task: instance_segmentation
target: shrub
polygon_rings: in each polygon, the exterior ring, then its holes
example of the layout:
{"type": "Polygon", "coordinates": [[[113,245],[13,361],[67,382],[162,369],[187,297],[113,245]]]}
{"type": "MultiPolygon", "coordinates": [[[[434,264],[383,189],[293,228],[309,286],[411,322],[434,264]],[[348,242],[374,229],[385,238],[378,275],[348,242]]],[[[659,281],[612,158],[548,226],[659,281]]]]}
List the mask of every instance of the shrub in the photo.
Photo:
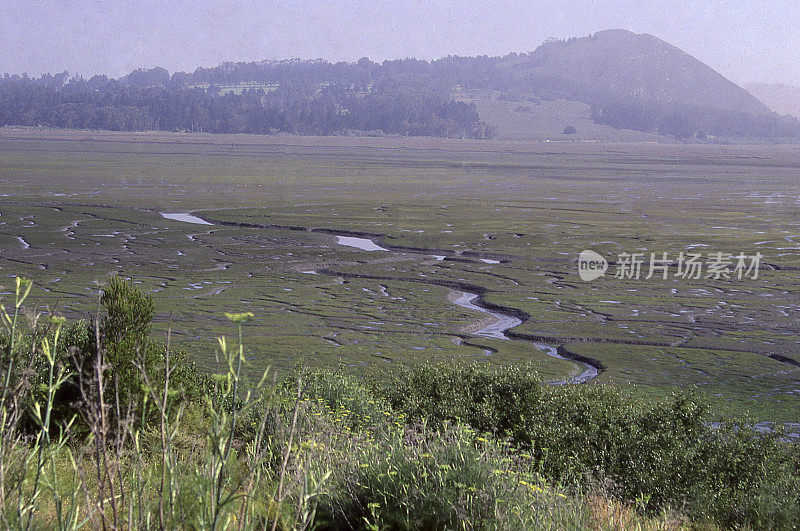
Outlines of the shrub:
{"type": "MultiPolygon", "coordinates": [[[[108,420],[116,423],[118,414],[131,416],[140,427],[158,421],[158,413],[151,408],[143,408],[148,389],[163,387],[166,380],[167,347],[149,339],[154,308],[152,298],[138,290],[129,282],[113,276],[102,293],[100,301],[106,312],[98,324],[80,320],[65,326],[55,353],[55,364],[65,370],[65,380],[57,389],[52,412],[52,429],[57,429],[77,415],[85,425],[87,421],[88,409],[97,398],[97,372],[99,367],[105,380],[103,402],[116,406],[107,410],[108,420]]],[[[17,372],[24,367],[29,388],[26,410],[21,412],[20,429],[26,432],[37,429],[29,413],[33,403],[42,400],[48,363],[38,346],[43,339],[53,340],[53,328],[38,318],[33,326],[18,335],[16,350],[30,354],[25,364],[13,363],[17,372]]],[[[199,371],[185,351],[170,349],[169,354],[169,411],[173,411],[181,401],[187,400],[199,403],[210,388],[210,378],[199,371]]],[[[0,335],[0,346],[8,344],[0,335]]]]}
{"type": "Polygon", "coordinates": [[[505,368],[489,370],[475,366],[460,367],[446,366],[406,368],[376,386],[376,394],[384,396],[395,409],[406,414],[410,423],[426,422],[435,427],[458,419],[481,431],[509,441],[518,449],[529,452],[538,469],[548,480],[586,486],[587,477],[594,482],[612,482],[611,492],[623,500],[636,500],[649,513],[669,507],[686,507],[696,516],[710,515],[730,525],[779,526],[798,516],[798,504],[789,500],[800,495],[800,480],[795,447],[741,425],[722,430],[712,428],[704,407],[690,394],[677,395],[649,407],[636,406],[628,394],[603,386],[543,386],[530,369],[505,368]]]}
{"type": "Polygon", "coordinates": [[[740,423],[727,425],[714,432],[713,437],[707,440],[702,451],[702,463],[699,474],[690,491],[688,507],[692,514],[708,516],[723,525],[731,527],[749,526],[754,529],[794,529],[800,521],[800,450],[797,443],[787,443],[776,433],[770,434],[758,433],[749,426],[740,423]]]}
{"type": "Polygon", "coordinates": [[[509,438],[516,444],[527,444],[530,436],[524,426],[527,415],[540,405],[544,390],[536,374],[528,367],[519,368],[509,367],[488,370],[474,365],[464,366],[432,365],[398,370],[393,377],[381,381],[375,392],[385,397],[393,408],[404,413],[417,421],[425,420],[433,427],[439,427],[446,421],[463,421],[478,430],[504,438],[509,438]]]}

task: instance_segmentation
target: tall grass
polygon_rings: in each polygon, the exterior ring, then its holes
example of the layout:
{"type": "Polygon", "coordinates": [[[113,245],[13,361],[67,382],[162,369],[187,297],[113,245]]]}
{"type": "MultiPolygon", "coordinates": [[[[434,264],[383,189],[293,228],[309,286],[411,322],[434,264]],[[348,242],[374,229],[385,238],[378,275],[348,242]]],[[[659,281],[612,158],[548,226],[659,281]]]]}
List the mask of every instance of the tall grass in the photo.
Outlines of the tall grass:
{"type": "Polygon", "coordinates": [[[218,338],[219,373],[208,376],[195,372],[183,353],[150,338],[151,302],[128,283],[111,278],[98,299],[98,312],[91,324],[25,314],[23,307],[32,283],[17,278],[13,308],[2,308],[0,421],[0,527],[12,529],[154,528],[229,529],[529,529],[533,528],[668,529],[714,524],[783,528],[798,520],[798,463],[796,446],[739,427],[715,431],[704,422],[702,407],[684,396],[648,409],[625,402],[625,396],[609,388],[543,386],[526,368],[494,370],[447,366],[403,370],[387,378],[366,380],[339,372],[307,370],[280,381],[267,369],[257,381],[248,381],[248,362],[241,332],[251,314],[228,314],[237,339],[218,338]]]}

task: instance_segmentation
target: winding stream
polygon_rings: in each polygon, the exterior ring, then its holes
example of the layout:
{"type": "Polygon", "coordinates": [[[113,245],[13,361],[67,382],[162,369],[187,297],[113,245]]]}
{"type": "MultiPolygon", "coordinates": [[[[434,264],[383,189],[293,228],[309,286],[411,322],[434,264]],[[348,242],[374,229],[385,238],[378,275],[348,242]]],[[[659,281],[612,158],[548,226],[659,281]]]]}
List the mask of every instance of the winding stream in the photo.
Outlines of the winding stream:
{"type": "MultiPolygon", "coordinates": [[[[487,314],[493,317],[494,321],[471,333],[471,335],[492,339],[511,340],[507,333],[511,329],[523,323],[521,319],[509,313],[491,309],[481,305],[479,294],[467,291],[457,291],[457,295],[452,301],[455,305],[468,310],[487,314]]],[[[515,340],[528,341],[536,348],[542,351],[549,356],[568,361],[575,364],[583,370],[580,374],[572,376],[561,382],[554,382],[559,384],[570,383],[577,384],[586,382],[597,376],[599,372],[597,368],[583,361],[572,359],[560,354],[557,348],[538,342],[515,338],[515,340]]],[[[335,236],[337,245],[356,248],[367,252],[380,251],[392,252],[391,250],[377,244],[373,239],[369,238],[335,234],[335,231],[327,231],[335,236]]],[[[214,225],[211,222],[188,213],[163,213],[159,214],[167,219],[202,225],[214,225]]],[[[499,260],[480,259],[481,263],[498,264],[499,260]]],[[[446,257],[441,255],[431,254],[436,260],[442,260],[446,257]]],[[[318,274],[318,271],[301,271],[307,274],[318,274]]]]}
{"type": "MultiPolygon", "coordinates": [[[[479,294],[461,291],[457,297],[453,299],[453,303],[465,309],[486,313],[495,318],[494,322],[472,333],[472,335],[496,339],[510,340],[505,332],[521,324],[522,320],[516,317],[488,309],[478,305],[474,301],[479,300],[479,294]]],[[[552,357],[572,362],[582,367],[583,372],[564,381],[556,383],[584,383],[599,375],[598,369],[586,363],[570,359],[558,353],[557,348],[541,343],[531,341],[533,346],[552,357]]]]}
{"type": "Polygon", "coordinates": [[[499,313],[479,306],[473,302],[479,297],[477,293],[466,292],[462,291],[452,302],[458,306],[470,310],[485,313],[491,315],[496,321],[474,332],[473,335],[495,339],[509,339],[503,332],[522,324],[522,320],[516,317],[499,313]]]}

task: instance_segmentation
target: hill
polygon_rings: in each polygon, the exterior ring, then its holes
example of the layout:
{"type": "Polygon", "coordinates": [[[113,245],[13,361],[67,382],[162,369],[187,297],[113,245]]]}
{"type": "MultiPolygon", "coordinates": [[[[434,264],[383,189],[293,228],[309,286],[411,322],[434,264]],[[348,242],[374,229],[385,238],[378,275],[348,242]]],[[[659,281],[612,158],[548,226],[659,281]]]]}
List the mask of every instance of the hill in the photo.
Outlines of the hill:
{"type": "Polygon", "coordinates": [[[354,63],[294,60],[235,63],[171,74],[163,68],[135,71],[116,80],[101,76],[70,79],[66,73],[34,79],[7,75],[0,79],[0,125],[14,125],[121,130],[199,131],[217,133],[287,133],[309,135],[386,135],[532,139],[567,138],[586,140],[640,140],[696,138],[800,139],[800,122],[771,112],[763,103],[698,60],[656,37],[612,29],[586,37],[547,42],[531,53],[513,53],[503,57],[448,57],[433,61],[406,59],[374,63],[365,57],[354,63]]]}
{"type": "Polygon", "coordinates": [[[634,33],[624,30],[607,30],[590,36],[546,43],[529,55],[502,62],[500,68],[506,70],[515,81],[537,91],[597,105],[612,100],[636,100],[649,103],[680,104],[758,115],[770,114],[769,109],[749,93],[687,53],[651,35],[634,33]]]}
{"type": "Polygon", "coordinates": [[[714,136],[719,137],[767,138],[798,137],[800,130],[796,121],[783,119],[746,91],[687,53],[651,35],[637,34],[624,30],[607,30],[587,37],[548,41],[532,53],[507,57],[498,64],[497,69],[510,98],[533,94],[548,100],[559,99],[583,102],[592,108],[592,119],[596,124],[681,138],[714,136]]]}
{"type": "Polygon", "coordinates": [[[782,115],[791,115],[796,118],[800,118],[800,87],[781,84],[773,84],[760,83],[756,84],[749,84],[745,86],[748,91],[775,112],[782,115]]]}

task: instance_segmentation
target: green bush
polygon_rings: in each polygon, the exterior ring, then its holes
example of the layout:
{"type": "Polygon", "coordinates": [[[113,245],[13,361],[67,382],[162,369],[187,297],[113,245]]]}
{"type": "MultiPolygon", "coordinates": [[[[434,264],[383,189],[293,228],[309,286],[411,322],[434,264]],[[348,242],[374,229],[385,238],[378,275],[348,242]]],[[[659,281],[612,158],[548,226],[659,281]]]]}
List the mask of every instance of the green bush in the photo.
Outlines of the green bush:
{"type": "MultiPolygon", "coordinates": [[[[135,288],[131,282],[112,276],[107,285],[103,290],[100,301],[106,312],[100,323],[100,346],[105,355],[105,362],[115,385],[114,392],[119,392],[122,410],[129,406],[140,408],[148,388],[161,389],[166,381],[166,362],[168,353],[170,369],[169,380],[170,395],[174,398],[172,408],[181,400],[188,399],[198,403],[208,391],[210,384],[209,377],[200,373],[185,351],[172,349],[167,353],[167,347],[151,339],[151,323],[154,312],[152,297],[135,288]]],[[[144,423],[155,419],[141,418],[144,423]]]]}
{"type": "Polygon", "coordinates": [[[491,433],[501,438],[509,438],[516,444],[529,444],[529,433],[524,427],[527,415],[541,404],[545,390],[535,373],[529,368],[508,367],[489,370],[476,366],[431,365],[398,370],[390,379],[380,380],[376,392],[386,398],[394,409],[401,411],[413,419],[423,419],[434,427],[441,426],[444,421],[462,421],[483,432],[491,433]]]}
{"type": "Polygon", "coordinates": [[[723,525],[731,527],[746,525],[754,529],[796,529],[800,520],[800,444],[784,442],[778,434],[761,434],[742,424],[729,424],[716,431],[713,438],[707,441],[702,457],[701,475],[691,488],[688,506],[692,514],[707,515],[723,525]]]}
{"type": "Polygon", "coordinates": [[[678,395],[650,407],[637,406],[630,397],[618,390],[602,386],[543,386],[529,368],[486,369],[475,366],[445,366],[407,368],[376,385],[376,394],[386,397],[394,409],[407,415],[409,423],[425,422],[438,427],[449,421],[463,421],[479,431],[510,441],[513,446],[530,454],[540,472],[551,481],[585,486],[587,478],[594,482],[611,482],[611,491],[622,500],[635,500],[650,513],[668,507],[687,507],[695,516],[709,515],[726,524],[780,527],[800,515],[796,499],[800,498],[797,447],[742,425],[722,430],[713,428],[706,415],[706,408],[691,395],[678,395]]]}
{"type": "MultiPolygon", "coordinates": [[[[97,399],[96,387],[98,354],[102,354],[102,371],[105,382],[104,403],[116,405],[108,410],[109,421],[115,422],[117,412],[127,415],[129,411],[135,422],[142,427],[158,421],[158,412],[144,404],[148,389],[164,387],[166,376],[167,347],[150,339],[153,305],[152,298],[138,290],[129,282],[113,276],[101,295],[100,301],[105,313],[98,325],[82,320],[64,326],[55,355],[56,364],[64,369],[67,377],[56,393],[52,414],[52,429],[56,430],[76,416],[83,423],[87,422],[87,409],[92,401],[97,399]]],[[[28,380],[27,411],[37,402],[42,400],[47,374],[47,360],[35,346],[47,337],[52,343],[53,329],[46,320],[41,319],[20,336],[16,346],[19,351],[29,353],[26,364],[17,363],[18,370],[24,369],[28,380]]],[[[169,379],[169,410],[173,412],[179,403],[186,400],[199,403],[210,390],[210,378],[199,371],[185,351],[172,349],[169,353],[170,374],[169,379]]],[[[19,428],[26,432],[37,428],[28,413],[23,413],[19,428]]],[[[8,342],[0,335],[0,348],[8,342]]]]}

